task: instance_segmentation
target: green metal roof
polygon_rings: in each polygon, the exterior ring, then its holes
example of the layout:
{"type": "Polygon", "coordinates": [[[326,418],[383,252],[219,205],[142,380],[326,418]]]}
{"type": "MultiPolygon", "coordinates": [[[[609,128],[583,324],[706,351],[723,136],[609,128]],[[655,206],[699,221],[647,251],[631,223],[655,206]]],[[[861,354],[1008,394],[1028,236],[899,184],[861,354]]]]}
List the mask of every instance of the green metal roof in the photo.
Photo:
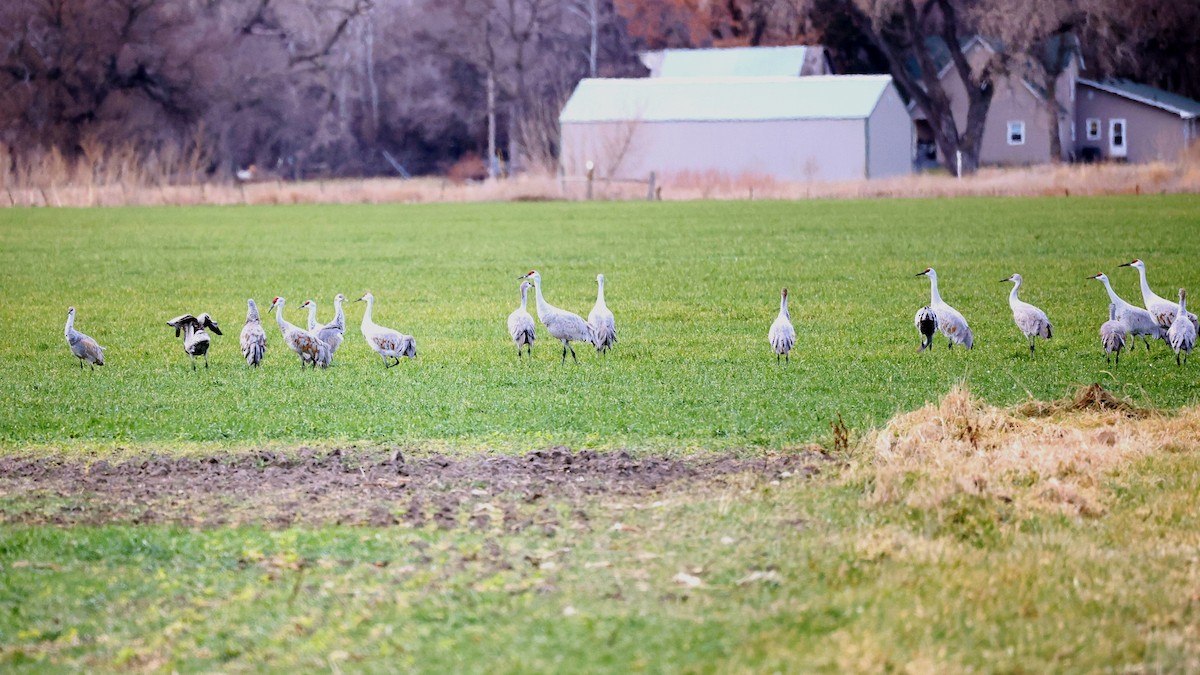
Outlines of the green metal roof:
{"type": "Polygon", "coordinates": [[[1181,95],[1174,94],[1151,86],[1121,79],[1110,79],[1101,81],[1089,80],[1080,78],[1078,83],[1146,104],[1174,113],[1185,119],[1200,117],[1200,102],[1181,95]]]}

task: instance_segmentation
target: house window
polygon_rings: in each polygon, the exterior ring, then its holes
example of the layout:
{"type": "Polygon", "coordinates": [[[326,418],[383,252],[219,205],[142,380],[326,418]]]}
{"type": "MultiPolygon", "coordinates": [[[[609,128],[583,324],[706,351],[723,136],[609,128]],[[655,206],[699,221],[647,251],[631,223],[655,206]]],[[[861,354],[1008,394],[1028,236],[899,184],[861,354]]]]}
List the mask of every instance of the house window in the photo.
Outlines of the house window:
{"type": "Polygon", "coordinates": [[[1007,125],[1008,132],[1007,133],[1008,145],[1023,145],[1025,141],[1025,123],[1022,121],[1009,121],[1007,125]]]}
{"type": "Polygon", "coordinates": [[[1100,140],[1101,121],[1097,118],[1088,118],[1085,124],[1087,140],[1100,140]]]}

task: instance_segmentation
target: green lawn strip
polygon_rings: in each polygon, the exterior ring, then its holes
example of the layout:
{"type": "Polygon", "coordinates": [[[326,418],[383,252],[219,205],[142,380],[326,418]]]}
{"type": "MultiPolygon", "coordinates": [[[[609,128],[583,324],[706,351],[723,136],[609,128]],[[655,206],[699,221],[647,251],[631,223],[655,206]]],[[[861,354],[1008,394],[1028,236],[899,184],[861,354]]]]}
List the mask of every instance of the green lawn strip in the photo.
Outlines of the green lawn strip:
{"type": "Polygon", "coordinates": [[[1106,270],[1125,299],[1138,302],[1137,273],[1116,266],[1136,255],[1148,261],[1152,285],[1162,296],[1193,283],[1199,242],[1180,234],[1196,224],[1200,196],[813,202],[403,205],[17,210],[0,211],[0,447],[91,447],[350,442],[528,449],[560,444],[600,448],[781,448],[805,443],[826,432],[838,414],[854,429],[864,429],[944,393],[958,381],[997,405],[1059,397],[1093,380],[1143,405],[1171,408],[1196,402],[1196,378],[1162,347],[1126,356],[1118,369],[1103,364],[1096,335],[1108,302],[1101,285],[1084,277],[1106,270]],[[363,305],[349,304],[347,340],[329,371],[303,372],[267,316],[269,347],[262,370],[247,370],[236,348],[247,297],[287,296],[289,321],[303,323],[302,300],[316,298],[326,321],[335,292],[355,298],[368,288],[377,296],[375,321],[416,335],[420,357],[388,371],[356,332],[363,305]],[[621,341],[607,359],[581,347],[579,366],[559,367],[559,348],[541,331],[531,364],[516,359],[503,323],[518,301],[516,275],[541,270],[550,303],[585,315],[595,299],[595,273],[607,274],[607,302],[615,313],[621,341]],[[929,300],[928,281],[912,276],[930,264],[939,270],[942,295],[968,316],[978,348],[917,354],[913,312],[929,300]],[[1010,318],[1003,279],[1015,271],[1025,276],[1022,298],[1046,309],[1056,333],[1031,360],[1010,318]],[[227,334],[214,337],[209,370],[195,373],[165,320],[181,312],[213,313],[227,334]],[[776,366],[765,339],[783,285],[788,286],[799,341],[790,366],[776,366]],[[107,347],[108,366],[81,372],[61,336],[67,305],[78,307],[77,327],[107,347]]]}
{"type": "Polygon", "coordinates": [[[816,669],[839,671],[911,667],[938,671],[1007,670],[1193,669],[1199,661],[1192,635],[1197,624],[1197,525],[1200,461],[1193,453],[1160,454],[1112,476],[1108,514],[1087,520],[1034,512],[1016,516],[993,503],[969,502],[933,513],[864,505],[861,486],[829,477],[713,489],[652,499],[603,498],[585,508],[590,516],[547,536],[534,528],[515,535],[501,531],[329,527],[273,531],[250,527],[195,530],[166,527],[5,528],[0,546],[0,657],[6,668],[47,669],[177,668],[181,671],[341,668],[359,670],[632,671],[816,669]],[[990,536],[977,536],[983,523],[992,523],[990,536]]]}

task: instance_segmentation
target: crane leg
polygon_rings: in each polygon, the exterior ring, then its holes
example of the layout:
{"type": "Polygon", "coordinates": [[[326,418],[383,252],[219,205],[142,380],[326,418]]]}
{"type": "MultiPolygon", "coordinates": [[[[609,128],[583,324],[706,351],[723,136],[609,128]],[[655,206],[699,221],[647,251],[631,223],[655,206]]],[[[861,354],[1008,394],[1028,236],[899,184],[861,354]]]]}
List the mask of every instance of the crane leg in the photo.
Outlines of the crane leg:
{"type": "Polygon", "coordinates": [[[194,373],[197,369],[195,363],[194,356],[191,356],[191,360],[192,366],[194,373]]]}
{"type": "Polygon", "coordinates": [[[209,365],[207,357],[207,353],[205,353],[205,368],[208,369],[209,365]]]}
{"type": "MultiPolygon", "coordinates": [[[[574,351],[572,346],[571,346],[568,341],[567,346],[570,350],[574,363],[578,363],[577,357],[575,352],[574,351]]],[[[565,363],[565,358],[564,361],[565,363]]]]}
{"type": "Polygon", "coordinates": [[[81,357],[79,360],[81,371],[83,368],[83,360],[81,357]]]}
{"type": "Polygon", "coordinates": [[[560,365],[565,365],[565,359],[567,352],[567,344],[564,340],[563,345],[562,356],[562,360],[560,365]]]}

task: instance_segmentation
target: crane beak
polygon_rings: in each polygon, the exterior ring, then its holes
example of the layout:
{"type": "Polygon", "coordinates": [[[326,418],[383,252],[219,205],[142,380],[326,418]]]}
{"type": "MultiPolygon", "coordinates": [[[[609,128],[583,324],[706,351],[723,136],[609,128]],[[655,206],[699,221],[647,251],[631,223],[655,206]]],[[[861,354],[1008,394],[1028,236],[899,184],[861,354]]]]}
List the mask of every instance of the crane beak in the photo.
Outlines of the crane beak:
{"type": "Polygon", "coordinates": [[[1131,266],[1132,266],[1132,262],[1128,263],[1124,263],[1119,265],[1120,267],[1131,266]]]}

